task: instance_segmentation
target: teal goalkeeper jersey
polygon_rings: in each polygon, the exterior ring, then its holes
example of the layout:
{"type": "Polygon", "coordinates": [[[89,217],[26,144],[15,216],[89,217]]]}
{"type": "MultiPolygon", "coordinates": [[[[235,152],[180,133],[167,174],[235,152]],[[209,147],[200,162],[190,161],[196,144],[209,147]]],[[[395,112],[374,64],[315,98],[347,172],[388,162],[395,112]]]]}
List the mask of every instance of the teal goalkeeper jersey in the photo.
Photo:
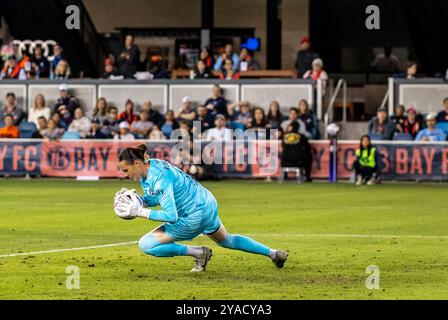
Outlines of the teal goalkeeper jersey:
{"type": "Polygon", "coordinates": [[[185,217],[193,213],[196,213],[210,205],[211,201],[216,201],[211,193],[195,180],[185,173],[176,167],[163,160],[155,159],[151,159],[146,178],[140,178],[140,183],[144,193],[143,199],[147,207],[161,206],[161,210],[152,210],[149,217],[151,220],[174,223],[181,217],[185,217]]]}

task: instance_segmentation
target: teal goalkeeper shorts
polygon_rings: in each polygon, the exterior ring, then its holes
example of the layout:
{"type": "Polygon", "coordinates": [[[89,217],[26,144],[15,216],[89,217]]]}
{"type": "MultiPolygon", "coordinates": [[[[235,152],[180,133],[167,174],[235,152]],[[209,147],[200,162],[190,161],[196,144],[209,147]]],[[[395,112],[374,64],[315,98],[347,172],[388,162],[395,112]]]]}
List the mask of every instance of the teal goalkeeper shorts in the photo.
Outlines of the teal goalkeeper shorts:
{"type": "Polygon", "coordinates": [[[213,197],[208,199],[207,204],[202,208],[185,216],[179,218],[177,222],[173,224],[167,223],[163,224],[162,227],[169,237],[175,241],[191,240],[202,234],[213,234],[220,228],[221,224],[218,214],[218,205],[216,199],[213,197]]]}

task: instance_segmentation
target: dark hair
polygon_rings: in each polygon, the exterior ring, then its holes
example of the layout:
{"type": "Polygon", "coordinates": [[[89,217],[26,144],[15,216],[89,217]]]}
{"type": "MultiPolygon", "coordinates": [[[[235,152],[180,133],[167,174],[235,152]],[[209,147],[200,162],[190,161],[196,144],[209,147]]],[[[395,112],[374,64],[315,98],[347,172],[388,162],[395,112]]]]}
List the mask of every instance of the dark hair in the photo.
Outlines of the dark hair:
{"type": "Polygon", "coordinates": [[[141,144],[143,145],[140,145],[136,148],[127,148],[121,151],[118,158],[120,162],[125,160],[127,164],[132,165],[137,160],[145,161],[145,156],[148,149],[146,144],[141,144]]]}
{"type": "Polygon", "coordinates": [[[291,107],[288,112],[294,111],[295,113],[299,114],[299,112],[298,108],[292,107],[291,107]]]}
{"type": "Polygon", "coordinates": [[[373,147],[371,143],[371,139],[369,135],[363,135],[360,140],[360,147],[361,153],[363,150],[367,150],[368,152],[368,156],[370,156],[370,154],[372,147],[373,147]],[[369,140],[369,144],[368,148],[364,148],[363,143],[362,145],[362,141],[365,137],[366,138],[369,140]]]}
{"type": "Polygon", "coordinates": [[[14,93],[13,92],[9,92],[6,94],[6,98],[7,98],[11,96],[14,98],[16,97],[14,93]]]}
{"type": "Polygon", "coordinates": [[[407,62],[406,65],[406,69],[408,69],[415,65],[417,66],[417,62],[412,60],[411,60],[407,62]]]}

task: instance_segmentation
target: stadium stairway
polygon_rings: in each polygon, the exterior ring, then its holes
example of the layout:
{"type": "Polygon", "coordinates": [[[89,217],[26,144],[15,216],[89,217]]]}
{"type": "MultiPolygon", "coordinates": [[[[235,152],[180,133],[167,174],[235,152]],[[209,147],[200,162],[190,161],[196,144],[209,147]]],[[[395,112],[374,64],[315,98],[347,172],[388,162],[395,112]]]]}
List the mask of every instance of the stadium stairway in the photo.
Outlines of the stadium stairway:
{"type": "Polygon", "coordinates": [[[41,0],[37,1],[21,0],[16,0],[12,1],[0,1],[0,12],[4,19],[9,29],[11,36],[18,40],[53,40],[60,44],[64,50],[64,57],[69,61],[73,76],[78,78],[81,74],[85,77],[98,77],[101,71],[103,61],[106,53],[93,23],[82,1],[80,0],[41,0]],[[70,30],[66,28],[66,20],[69,14],[65,13],[66,9],[70,5],[76,5],[80,10],[80,30],[70,30]]]}

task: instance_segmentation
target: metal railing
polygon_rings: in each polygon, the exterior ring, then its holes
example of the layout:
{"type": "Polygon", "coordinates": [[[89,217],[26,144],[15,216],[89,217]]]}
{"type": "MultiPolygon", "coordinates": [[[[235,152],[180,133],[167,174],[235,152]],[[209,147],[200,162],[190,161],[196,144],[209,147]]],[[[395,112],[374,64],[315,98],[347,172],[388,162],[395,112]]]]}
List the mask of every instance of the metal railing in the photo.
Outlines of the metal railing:
{"type": "Polygon", "coordinates": [[[329,124],[333,122],[334,118],[334,105],[336,101],[336,99],[341,89],[342,89],[342,99],[343,113],[343,117],[342,121],[345,122],[347,121],[347,81],[344,79],[339,79],[338,83],[331,96],[328,108],[324,118],[325,128],[329,124]]]}

